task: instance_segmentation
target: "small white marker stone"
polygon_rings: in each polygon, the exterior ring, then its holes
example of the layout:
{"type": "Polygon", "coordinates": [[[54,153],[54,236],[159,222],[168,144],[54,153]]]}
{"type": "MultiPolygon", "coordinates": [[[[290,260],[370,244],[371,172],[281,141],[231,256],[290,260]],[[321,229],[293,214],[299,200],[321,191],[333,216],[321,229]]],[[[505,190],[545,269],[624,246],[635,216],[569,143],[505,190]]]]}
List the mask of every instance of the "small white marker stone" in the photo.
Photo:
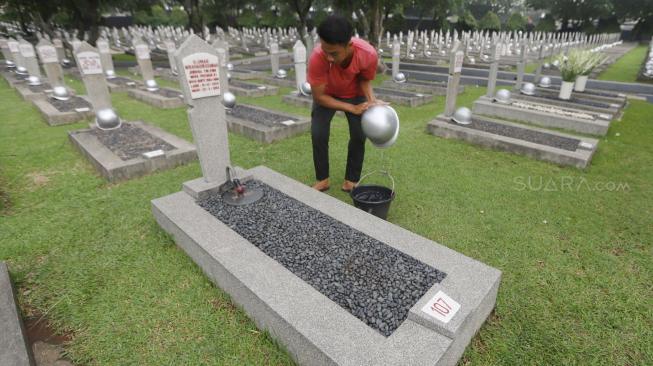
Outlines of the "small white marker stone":
{"type": "Polygon", "coordinates": [[[288,126],[294,125],[295,123],[295,121],[291,120],[288,120],[280,122],[282,124],[288,126]]]}
{"type": "Polygon", "coordinates": [[[585,141],[582,141],[579,143],[579,147],[588,150],[592,150],[594,146],[594,145],[585,141]]]}
{"type": "Polygon", "coordinates": [[[444,323],[448,323],[452,319],[459,309],[460,309],[461,305],[443,292],[438,290],[438,293],[426,303],[422,309],[422,312],[426,313],[427,315],[431,316],[444,323]]]}
{"type": "Polygon", "coordinates": [[[599,114],[598,117],[602,119],[609,120],[610,118],[610,116],[606,114],[599,114]]]}
{"type": "Polygon", "coordinates": [[[142,156],[147,159],[151,159],[157,157],[165,155],[165,153],[163,150],[159,149],[157,150],[151,151],[143,153],[142,156]]]}
{"type": "Polygon", "coordinates": [[[75,111],[79,113],[86,112],[90,111],[90,108],[86,107],[81,107],[83,108],[75,108],[75,111]]]}
{"type": "Polygon", "coordinates": [[[262,90],[266,90],[267,88],[267,87],[262,85],[257,87],[259,88],[257,89],[262,90]]]}
{"type": "Polygon", "coordinates": [[[126,85],[131,86],[133,86],[137,84],[134,82],[127,82],[126,85]]]}

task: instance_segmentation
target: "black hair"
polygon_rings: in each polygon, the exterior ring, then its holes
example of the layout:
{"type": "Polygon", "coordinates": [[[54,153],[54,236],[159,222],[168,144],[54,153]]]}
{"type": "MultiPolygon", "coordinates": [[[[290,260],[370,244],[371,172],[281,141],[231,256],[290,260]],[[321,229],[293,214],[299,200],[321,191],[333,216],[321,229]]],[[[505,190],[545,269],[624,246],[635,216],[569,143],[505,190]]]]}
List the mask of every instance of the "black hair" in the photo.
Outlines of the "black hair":
{"type": "Polygon", "coordinates": [[[317,29],[317,32],[320,38],[325,42],[329,44],[336,44],[345,45],[349,44],[353,34],[353,28],[350,22],[344,17],[337,15],[331,15],[321,22],[317,29]]]}

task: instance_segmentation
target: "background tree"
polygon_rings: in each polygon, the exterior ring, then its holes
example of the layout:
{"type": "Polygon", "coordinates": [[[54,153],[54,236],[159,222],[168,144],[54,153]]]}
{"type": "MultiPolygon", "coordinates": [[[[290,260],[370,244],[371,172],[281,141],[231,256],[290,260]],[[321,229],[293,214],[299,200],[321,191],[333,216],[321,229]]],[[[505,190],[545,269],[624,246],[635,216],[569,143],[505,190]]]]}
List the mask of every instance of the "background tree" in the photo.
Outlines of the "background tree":
{"type": "Polygon", "coordinates": [[[501,27],[501,22],[497,14],[492,11],[488,11],[479,21],[478,28],[483,30],[490,31],[500,31],[501,27]]]}
{"type": "Polygon", "coordinates": [[[527,22],[525,18],[519,13],[514,13],[512,14],[511,14],[506,23],[505,28],[506,30],[513,31],[524,31],[526,27],[527,22]]]}

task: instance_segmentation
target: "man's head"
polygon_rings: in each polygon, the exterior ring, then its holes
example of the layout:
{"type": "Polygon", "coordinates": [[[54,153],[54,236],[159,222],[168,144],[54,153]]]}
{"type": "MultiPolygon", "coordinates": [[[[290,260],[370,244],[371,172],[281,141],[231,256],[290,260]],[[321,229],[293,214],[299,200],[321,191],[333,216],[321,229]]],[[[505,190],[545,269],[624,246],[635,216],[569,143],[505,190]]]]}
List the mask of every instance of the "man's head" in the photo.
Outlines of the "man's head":
{"type": "Polygon", "coordinates": [[[347,59],[348,59],[351,54],[351,39],[353,32],[353,28],[349,21],[343,17],[335,15],[330,15],[317,27],[317,32],[321,40],[321,46],[329,62],[340,64],[347,59]]]}

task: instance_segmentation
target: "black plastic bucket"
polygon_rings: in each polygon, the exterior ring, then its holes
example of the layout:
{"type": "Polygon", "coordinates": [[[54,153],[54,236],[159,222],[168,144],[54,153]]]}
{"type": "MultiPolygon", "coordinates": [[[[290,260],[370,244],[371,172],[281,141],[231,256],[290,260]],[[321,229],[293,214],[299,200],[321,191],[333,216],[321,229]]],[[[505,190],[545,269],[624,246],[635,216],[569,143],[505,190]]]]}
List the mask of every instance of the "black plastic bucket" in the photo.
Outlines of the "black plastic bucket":
{"type": "Polygon", "coordinates": [[[354,202],[354,206],[385,220],[387,217],[390,205],[395,196],[394,190],[380,185],[358,185],[351,191],[350,195],[354,202]]]}

